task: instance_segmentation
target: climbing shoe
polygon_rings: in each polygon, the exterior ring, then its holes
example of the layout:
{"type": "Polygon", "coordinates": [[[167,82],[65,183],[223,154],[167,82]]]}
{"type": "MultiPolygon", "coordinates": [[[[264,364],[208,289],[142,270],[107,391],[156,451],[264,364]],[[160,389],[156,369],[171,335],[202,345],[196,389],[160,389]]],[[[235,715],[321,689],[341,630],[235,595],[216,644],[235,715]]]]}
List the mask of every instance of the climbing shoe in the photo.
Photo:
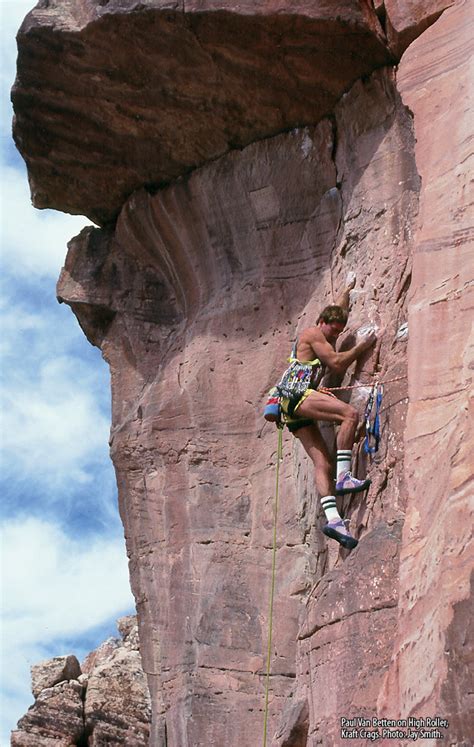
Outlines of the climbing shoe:
{"type": "Polygon", "coordinates": [[[368,489],[371,483],[371,479],[360,480],[352,476],[351,472],[347,471],[341,478],[337,480],[335,490],[335,495],[340,495],[346,493],[356,493],[368,489]]]}
{"type": "Polygon", "coordinates": [[[350,533],[346,527],[344,521],[340,519],[333,519],[324,526],[322,530],[325,535],[339,542],[344,548],[351,549],[355,548],[357,546],[358,542],[350,533]]]}

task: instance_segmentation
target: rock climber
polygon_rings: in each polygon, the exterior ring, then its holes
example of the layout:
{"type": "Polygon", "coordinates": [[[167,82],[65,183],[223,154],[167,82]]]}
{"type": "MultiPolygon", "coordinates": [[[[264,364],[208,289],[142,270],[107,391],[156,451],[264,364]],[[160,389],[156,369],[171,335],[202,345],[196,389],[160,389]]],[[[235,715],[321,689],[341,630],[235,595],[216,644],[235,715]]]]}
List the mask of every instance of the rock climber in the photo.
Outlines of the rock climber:
{"type": "Polygon", "coordinates": [[[316,486],[327,521],[322,531],[325,535],[338,541],[343,547],[353,549],[359,542],[351,535],[339,513],[336,504],[336,495],[367,490],[371,480],[359,480],[351,474],[351,455],[360,416],[354,407],[341,401],[320,385],[326,369],[339,375],[344,374],[347,368],[375,343],[376,335],[374,331],[368,331],[360,342],[350,349],[340,352],[335,351],[336,341],[344,329],[348,319],[349,293],[355,281],[344,291],[338,304],[328,306],[321,311],[315,325],[305,329],[299,336],[294,346],[289,366],[277,387],[284,421],[290,431],[302,444],[314,465],[316,486]],[[318,421],[328,421],[340,424],[337,435],[336,476],[335,491],[331,471],[331,458],[318,426],[318,421]]]}

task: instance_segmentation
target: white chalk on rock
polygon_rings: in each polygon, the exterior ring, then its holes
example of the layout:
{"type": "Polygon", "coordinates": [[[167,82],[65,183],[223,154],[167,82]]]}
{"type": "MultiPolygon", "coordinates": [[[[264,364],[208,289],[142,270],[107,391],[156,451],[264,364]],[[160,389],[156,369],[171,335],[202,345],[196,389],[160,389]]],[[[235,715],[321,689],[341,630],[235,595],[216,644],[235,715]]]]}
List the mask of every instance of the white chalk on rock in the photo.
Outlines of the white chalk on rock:
{"type": "Polygon", "coordinates": [[[396,339],[401,341],[403,340],[407,340],[409,332],[408,327],[408,322],[404,322],[399,328],[396,334],[396,339]]]}
{"type": "Polygon", "coordinates": [[[356,283],[356,274],[354,271],[350,271],[347,275],[346,280],[346,285],[347,289],[351,290],[353,289],[356,283]]]}
{"type": "Polygon", "coordinates": [[[350,305],[352,306],[356,303],[359,298],[366,295],[366,291],[362,289],[351,289],[349,295],[350,301],[350,305]]]}
{"type": "Polygon", "coordinates": [[[372,390],[372,386],[361,386],[357,380],[352,383],[358,386],[358,388],[351,391],[350,404],[356,408],[360,413],[364,412],[368,399],[372,390]]]}
{"type": "Polygon", "coordinates": [[[360,341],[372,333],[377,333],[379,328],[375,323],[367,323],[358,329],[356,334],[358,342],[360,341]]]}

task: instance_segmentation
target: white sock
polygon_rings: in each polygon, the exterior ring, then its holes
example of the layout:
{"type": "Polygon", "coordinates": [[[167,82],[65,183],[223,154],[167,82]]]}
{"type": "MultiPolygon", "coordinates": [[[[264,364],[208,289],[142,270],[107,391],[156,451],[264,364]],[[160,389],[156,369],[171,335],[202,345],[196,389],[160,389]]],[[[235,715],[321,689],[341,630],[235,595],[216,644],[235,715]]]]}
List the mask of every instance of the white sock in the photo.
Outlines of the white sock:
{"type": "Polygon", "coordinates": [[[337,450],[336,463],[336,480],[339,480],[343,473],[350,471],[351,467],[351,457],[352,453],[351,450],[337,450]]]}
{"type": "Polygon", "coordinates": [[[341,519],[336,506],[336,500],[335,496],[326,496],[321,498],[321,504],[325,513],[327,520],[330,521],[336,519],[341,519]]]}

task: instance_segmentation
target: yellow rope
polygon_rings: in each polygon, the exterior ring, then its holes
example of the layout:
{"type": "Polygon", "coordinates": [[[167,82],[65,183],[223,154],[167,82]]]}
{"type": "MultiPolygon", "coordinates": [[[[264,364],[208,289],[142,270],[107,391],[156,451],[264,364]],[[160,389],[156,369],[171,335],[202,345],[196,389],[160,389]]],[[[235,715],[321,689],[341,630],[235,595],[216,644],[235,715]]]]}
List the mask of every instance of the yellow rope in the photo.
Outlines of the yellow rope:
{"type": "Polygon", "coordinates": [[[269,619],[266,680],[265,691],[264,724],[263,741],[263,747],[266,747],[267,743],[268,710],[269,702],[269,686],[271,662],[272,631],[273,625],[273,607],[275,584],[276,558],[277,526],[279,490],[279,470],[282,459],[283,428],[279,426],[278,431],[277,466],[276,467],[276,483],[274,507],[273,541],[272,554],[272,570],[269,609],[269,619]]]}

